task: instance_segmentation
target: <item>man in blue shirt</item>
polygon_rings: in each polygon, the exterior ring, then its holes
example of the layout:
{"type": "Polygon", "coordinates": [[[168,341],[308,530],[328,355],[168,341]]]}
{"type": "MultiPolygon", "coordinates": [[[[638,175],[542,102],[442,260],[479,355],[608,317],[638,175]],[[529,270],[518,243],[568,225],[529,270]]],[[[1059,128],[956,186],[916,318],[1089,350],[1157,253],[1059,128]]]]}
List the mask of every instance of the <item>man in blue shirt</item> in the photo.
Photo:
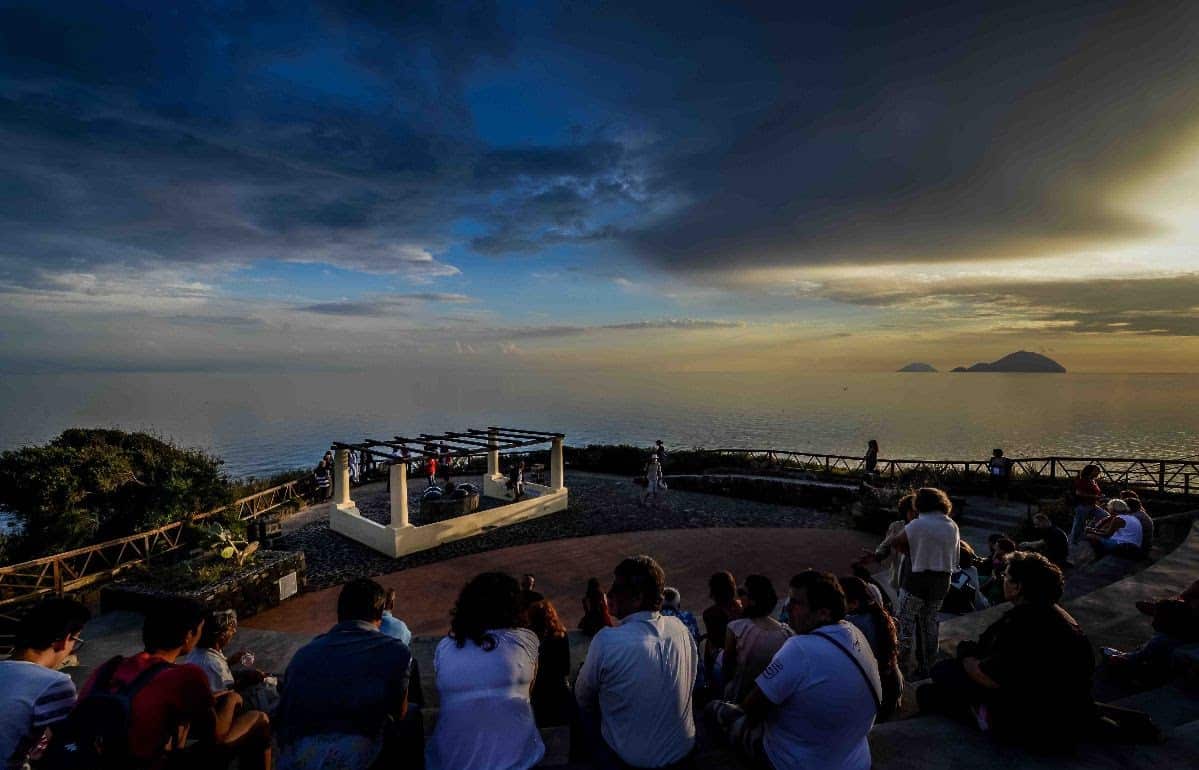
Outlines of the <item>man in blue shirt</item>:
{"type": "Polygon", "coordinates": [[[387,592],[376,581],[360,578],[344,585],[338,600],[338,623],[298,651],[287,668],[276,716],[280,749],[277,770],[313,770],[324,767],[369,767],[385,752],[405,751],[387,737],[394,732],[394,724],[405,717],[412,659],[409,649],[402,641],[380,632],[387,592]]]}

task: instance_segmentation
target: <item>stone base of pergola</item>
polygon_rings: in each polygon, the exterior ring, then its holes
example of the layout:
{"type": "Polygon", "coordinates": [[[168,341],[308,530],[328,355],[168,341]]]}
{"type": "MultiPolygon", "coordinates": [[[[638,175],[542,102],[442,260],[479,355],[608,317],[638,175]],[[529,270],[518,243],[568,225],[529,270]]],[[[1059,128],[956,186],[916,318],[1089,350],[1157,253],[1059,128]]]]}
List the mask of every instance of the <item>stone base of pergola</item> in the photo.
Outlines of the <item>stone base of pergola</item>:
{"type": "MultiPolygon", "coordinates": [[[[391,520],[387,526],[363,517],[350,496],[348,449],[339,448],[335,450],[333,500],[329,505],[329,523],[332,530],[393,558],[397,558],[482,533],[493,528],[507,526],[565,510],[568,505],[568,490],[564,485],[562,438],[556,437],[551,440],[549,485],[524,483],[525,498],[519,501],[420,526],[410,525],[408,512],[407,462],[396,462],[390,465],[390,486],[391,520]]],[[[487,454],[488,469],[482,480],[482,496],[502,500],[510,499],[506,476],[499,471],[499,450],[489,450],[487,454]]]]}

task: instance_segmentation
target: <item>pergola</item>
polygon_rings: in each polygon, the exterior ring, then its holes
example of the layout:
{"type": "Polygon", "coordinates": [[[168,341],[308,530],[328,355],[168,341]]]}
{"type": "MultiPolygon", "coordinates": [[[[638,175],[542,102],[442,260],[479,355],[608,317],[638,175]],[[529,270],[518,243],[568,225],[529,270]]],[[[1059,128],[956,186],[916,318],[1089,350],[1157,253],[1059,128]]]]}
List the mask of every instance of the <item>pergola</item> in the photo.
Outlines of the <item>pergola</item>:
{"type": "Polygon", "coordinates": [[[420,433],[413,437],[398,435],[389,440],[368,439],[358,442],[336,442],[331,445],[334,452],[333,496],[329,524],[335,530],[386,553],[397,556],[480,532],[484,527],[499,526],[565,509],[567,502],[567,491],[564,485],[563,433],[507,427],[491,426],[437,434],[420,433]],[[500,472],[500,452],[548,444],[550,448],[549,485],[526,483],[529,499],[457,517],[449,521],[415,527],[409,523],[407,477],[408,462],[434,458],[440,460],[486,455],[487,469],[482,481],[482,494],[489,498],[508,499],[506,477],[500,472]],[[349,452],[365,452],[389,466],[391,524],[384,526],[363,518],[350,497],[349,452]]]}

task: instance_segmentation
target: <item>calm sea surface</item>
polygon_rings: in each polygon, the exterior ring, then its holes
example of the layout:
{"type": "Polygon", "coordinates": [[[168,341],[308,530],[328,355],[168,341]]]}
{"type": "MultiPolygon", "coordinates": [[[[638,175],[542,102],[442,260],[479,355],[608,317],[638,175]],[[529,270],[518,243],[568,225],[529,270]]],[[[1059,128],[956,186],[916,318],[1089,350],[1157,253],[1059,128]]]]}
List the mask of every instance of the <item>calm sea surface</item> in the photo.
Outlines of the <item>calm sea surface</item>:
{"type": "Polygon", "coordinates": [[[332,441],[502,425],[562,431],[572,445],[598,442],[649,444],[660,437],[670,446],[772,448],[859,454],[870,437],[879,439],[884,457],[983,458],[999,445],[1011,456],[1043,454],[1180,458],[1199,455],[1199,375],[817,374],[794,377],[743,375],[540,374],[462,371],[434,376],[409,372],[374,373],[216,374],[197,373],[0,375],[0,450],[45,441],[69,426],[94,426],[149,430],[180,443],[210,450],[224,458],[231,475],[261,475],[315,463],[332,441]]]}

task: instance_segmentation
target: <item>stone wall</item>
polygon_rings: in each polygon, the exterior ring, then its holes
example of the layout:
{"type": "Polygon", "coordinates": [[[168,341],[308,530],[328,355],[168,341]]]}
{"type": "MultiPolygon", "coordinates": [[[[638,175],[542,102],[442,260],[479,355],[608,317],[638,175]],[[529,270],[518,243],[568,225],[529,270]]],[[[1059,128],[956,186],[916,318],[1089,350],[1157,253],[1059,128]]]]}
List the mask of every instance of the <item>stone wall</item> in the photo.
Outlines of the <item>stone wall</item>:
{"type": "Polygon", "coordinates": [[[164,602],[180,597],[193,598],[214,609],[235,609],[240,617],[248,617],[281,603],[291,596],[304,591],[306,583],[304,553],[299,551],[260,551],[251,564],[228,576],[218,583],[193,590],[170,591],[154,584],[152,579],[141,577],[122,580],[101,589],[101,611],[130,610],[145,613],[164,602]]]}

